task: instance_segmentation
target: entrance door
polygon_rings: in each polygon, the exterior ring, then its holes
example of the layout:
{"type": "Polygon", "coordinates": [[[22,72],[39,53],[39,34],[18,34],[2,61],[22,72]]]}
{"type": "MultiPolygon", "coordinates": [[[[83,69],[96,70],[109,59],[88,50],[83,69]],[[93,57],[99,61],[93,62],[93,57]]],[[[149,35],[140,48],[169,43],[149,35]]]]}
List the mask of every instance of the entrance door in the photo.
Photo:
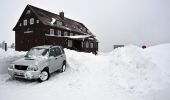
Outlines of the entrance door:
{"type": "Polygon", "coordinates": [[[81,41],[79,40],[74,40],[74,46],[76,50],[81,51],[82,47],[81,46],[81,41]]]}

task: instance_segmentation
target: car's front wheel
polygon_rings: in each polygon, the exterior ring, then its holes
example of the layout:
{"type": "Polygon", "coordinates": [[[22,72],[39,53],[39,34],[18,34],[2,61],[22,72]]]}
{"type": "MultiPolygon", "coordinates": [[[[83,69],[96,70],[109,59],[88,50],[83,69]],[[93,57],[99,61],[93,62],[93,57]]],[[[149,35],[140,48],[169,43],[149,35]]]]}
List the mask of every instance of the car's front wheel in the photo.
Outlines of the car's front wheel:
{"type": "Polygon", "coordinates": [[[40,83],[41,82],[45,81],[49,79],[49,72],[46,70],[42,70],[44,71],[41,71],[39,78],[40,83]]]}

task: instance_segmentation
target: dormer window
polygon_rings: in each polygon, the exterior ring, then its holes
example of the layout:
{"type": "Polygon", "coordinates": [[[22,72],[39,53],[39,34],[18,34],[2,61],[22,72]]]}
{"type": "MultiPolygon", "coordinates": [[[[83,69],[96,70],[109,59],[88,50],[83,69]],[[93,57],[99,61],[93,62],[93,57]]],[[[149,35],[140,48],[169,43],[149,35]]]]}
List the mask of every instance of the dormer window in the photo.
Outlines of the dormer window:
{"type": "Polygon", "coordinates": [[[26,26],[27,24],[27,20],[26,18],[23,22],[23,25],[26,26]]]}
{"type": "Polygon", "coordinates": [[[53,36],[54,36],[54,29],[50,29],[50,35],[53,36]]]}
{"type": "Polygon", "coordinates": [[[27,10],[26,14],[30,14],[32,12],[29,10],[27,10]]]}
{"type": "Polygon", "coordinates": [[[38,23],[39,23],[39,20],[35,21],[38,23]]]}
{"type": "Polygon", "coordinates": [[[62,26],[62,22],[61,21],[57,21],[57,25],[60,26],[62,26]]]}
{"type": "Polygon", "coordinates": [[[87,33],[91,33],[90,30],[87,30],[87,33]]]}
{"type": "Polygon", "coordinates": [[[86,32],[86,28],[83,28],[83,31],[86,32]]]}
{"type": "Polygon", "coordinates": [[[34,18],[31,18],[30,21],[30,25],[34,24],[34,18]]]}

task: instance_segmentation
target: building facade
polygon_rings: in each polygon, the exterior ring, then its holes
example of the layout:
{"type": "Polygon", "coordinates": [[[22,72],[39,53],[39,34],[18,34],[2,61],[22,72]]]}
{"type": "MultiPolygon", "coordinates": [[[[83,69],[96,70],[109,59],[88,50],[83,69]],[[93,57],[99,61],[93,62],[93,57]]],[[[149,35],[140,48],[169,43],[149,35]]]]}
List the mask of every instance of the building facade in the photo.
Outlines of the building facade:
{"type": "Polygon", "coordinates": [[[30,49],[31,47],[43,45],[60,45],[66,48],[82,52],[91,52],[96,54],[98,50],[98,42],[96,38],[89,30],[85,25],[77,21],[67,18],[64,16],[64,12],[60,12],[58,15],[42,9],[35,7],[31,5],[27,5],[13,30],[15,31],[15,45],[16,43],[15,49],[18,51],[26,51],[30,49]]]}

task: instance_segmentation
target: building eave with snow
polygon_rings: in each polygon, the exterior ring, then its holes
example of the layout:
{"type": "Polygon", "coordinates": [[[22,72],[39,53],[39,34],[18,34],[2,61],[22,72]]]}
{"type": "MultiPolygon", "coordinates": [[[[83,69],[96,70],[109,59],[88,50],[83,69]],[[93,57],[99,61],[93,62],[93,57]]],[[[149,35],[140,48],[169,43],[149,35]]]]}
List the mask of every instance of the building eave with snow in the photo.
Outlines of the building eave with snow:
{"type": "Polygon", "coordinates": [[[41,9],[31,5],[27,5],[13,30],[15,31],[15,40],[16,48],[14,48],[18,51],[26,51],[30,49],[32,47],[42,45],[60,45],[66,48],[68,48],[74,50],[85,52],[90,52],[97,53],[98,49],[98,42],[95,35],[83,24],[80,22],[67,18],[64,16],[64,12],[60,12],[59,14],[52,13],[48,11],[41,9]]]}

